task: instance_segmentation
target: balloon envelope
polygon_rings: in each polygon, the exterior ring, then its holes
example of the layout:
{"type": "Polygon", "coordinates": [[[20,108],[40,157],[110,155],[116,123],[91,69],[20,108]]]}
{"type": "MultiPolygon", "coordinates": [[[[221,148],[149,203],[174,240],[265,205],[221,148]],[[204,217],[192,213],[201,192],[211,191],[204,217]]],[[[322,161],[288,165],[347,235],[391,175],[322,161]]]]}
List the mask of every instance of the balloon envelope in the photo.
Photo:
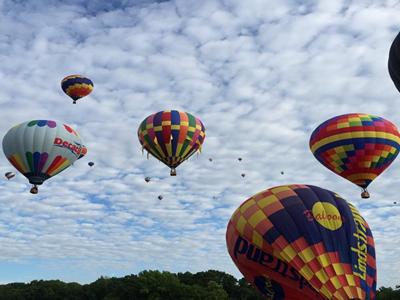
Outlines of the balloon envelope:
{"type": "Polygon", "coordinates": [[[31,184],[39,185],[51,177],[61,172],[77,160],[81,152],[82,146],[82,141],[78,133],[69,126],[58,121],[46,120],[32,120],[20,124],[10,129],[3,138],[3,150],[5,155],[12,165],[27,178],[31,184]]]}
{"type": "Polygon", "coordinates": [[[330,191],[315,186],[305,185],[286,185],[265,190],[246,200],[234,213],[229,221],[226,236],[229,253],[235,264],[253,286],[260,290],[260,276],[265,278],[270,287],[275,285],[276,298],[271,299],[375,299],[376,287],[376,269],[374,243],[371,230],[356,208],[338,195],[330,191]]]}
{"type": "Polygon", "coordinates": [[[142,146],[146,151],[171,168],[171,175],[174,175],[173,172],[182,162],[186,160],[192,155],[200,150],[205,138],[205,128],[201,121],[190,113],[173,110],[169,111],[161,111],[151,115],[144,119],[138,129],[138,137],[142,146]]]}
{"type": "Polygon", "coordinates": [[[62,90],[71,98],[74,100],[74,103],[79,99],[88,95],[92,92],[93,88],[93,83],[90,79],[80,75],[71,75],[64,78],[61,83],[62,90]]]}
{"type": "Polygon", "coordinates": [[[389,73],[392,80],[398,91],[400,92],[400,34],[399,32],[394,40],[391,45],[389,53],[388,66],[389,73]]]}
{"type": "Polygon", "coordinates": [[[400,145],[400,134],[394,124],[383,118],[367,114],[352,113],[334,117],[324,122],[315,129],[311,136],[309,145],[312,152],[319,162],[335,173],[350,181],[364,189],[392,163],[399,153],[400,145]]]}

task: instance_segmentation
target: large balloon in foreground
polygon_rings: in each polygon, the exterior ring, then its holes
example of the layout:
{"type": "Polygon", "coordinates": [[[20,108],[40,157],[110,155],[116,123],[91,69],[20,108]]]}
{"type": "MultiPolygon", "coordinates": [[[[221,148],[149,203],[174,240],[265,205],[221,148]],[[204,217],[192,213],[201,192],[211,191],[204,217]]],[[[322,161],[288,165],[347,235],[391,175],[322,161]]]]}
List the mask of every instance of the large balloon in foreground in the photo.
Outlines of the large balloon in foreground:
{"type": "Polygon", "coordinates": [[[3,139],[3,150],[7,158],[13,166],[25,176],[34,187],[30,191],[37,194],[37,185],[41,184],[46,180],[59,173],[68,167],[78,159],[81,153],[82,145],[81,139],[77,132],[69,126],[57,121],[47,120],[32,120],[16,125],[7,132],[3,139]]]}
{"type": "Polygon", "coordinates": [[[275,300],[284,299],[296,300],[303,299],[338,299],[342,300],[355,299],[375,299],[376,289],[376,269],[374,243],[372,235],[368,225],[355,207],[333,192],[312,185],[284,185],[265,190],[246,200],[233,214],[228,224],[226,236],[228,250],[233,261],[249,282],[262,293],[275,300]]]}
{"type": "Polygon", "coordinates": [[[398,91],[400,92],[400,33],[399,33],[394,40],[391,45],[389,53],[388,66],[389,73],[392,80],[398,91]]]}
{"type": "Polygon", "coordinates": [[[62,90],[70,97],[73,99],[73,102],[75,105],[77,100],[88,95],[92,92],[93,88],[93,83],[90,79],[80,75],[71,75],[64,78],[61,83],[62,90]]]}
{"type": "Polygon", "coordinates": [[[394,124],[383,118],[368,114],[352,113],[334,117],[324,122],[315,129],[311,136],[309,145],[312,152],[319,162],[332,171],[355,184],[359,186],[364,190],[362,194],[362,198],[368,198],[369,194],[366,190],[367,186],[391,164],[399,153],[400,145],[400,134],[394,124]]]}
{"type": "Polygon", "coordinates": [[[144,119],[138,129],[138,137],[143,149],[171,168],[171,176],[176,175],[175,168],[192,155],[200,150],[205,138],[205,127],[201,121],[190,113],[173,110],[167,111],[161,111],[151,115],[144,119]]]}

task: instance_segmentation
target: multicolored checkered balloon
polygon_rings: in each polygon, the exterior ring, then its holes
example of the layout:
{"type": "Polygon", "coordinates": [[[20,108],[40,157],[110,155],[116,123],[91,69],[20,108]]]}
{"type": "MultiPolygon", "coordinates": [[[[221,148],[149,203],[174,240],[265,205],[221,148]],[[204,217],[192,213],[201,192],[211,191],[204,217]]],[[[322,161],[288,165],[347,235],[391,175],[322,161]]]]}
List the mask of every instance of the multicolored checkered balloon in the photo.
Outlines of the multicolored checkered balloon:
{"type": "Polygon", "coordinates": [[[205,127],[201,121],[190,113],[173,110],[164,110],[151,115],[144,119],[138,129],[138,137],[143,149],[171,168],[171,176],[176,175],[175,168],[192,155],[200,150],[205,138],[205,127]]]}
{"type": "Polygon", "coordinates": [[[312,134],[310,140],[310,149],[319,162],[335,173],[361,187],[364,191],[362,195],[363,198],[368,198],[367,186],[388,167],[398,155],[400,147],[400,133],[394,124],[380,117],[368,114],[352,113],[334,117],[324,122],[315,129],[312,134]]]}
{"type": "Polygon", "coordinates": [[[248,282],[270,299],[285,299],[289,300],[308,299],[329,299],[344,300],[353,299],[374,300],[376,292],[376,267],[374,242],[370,228],[357,209],[352,205],[335,193],[315,186],[295,184],[275,187],[263,191],[247,199],[233,214],[228,224],[226,238],[229,254],[248,282]]]}

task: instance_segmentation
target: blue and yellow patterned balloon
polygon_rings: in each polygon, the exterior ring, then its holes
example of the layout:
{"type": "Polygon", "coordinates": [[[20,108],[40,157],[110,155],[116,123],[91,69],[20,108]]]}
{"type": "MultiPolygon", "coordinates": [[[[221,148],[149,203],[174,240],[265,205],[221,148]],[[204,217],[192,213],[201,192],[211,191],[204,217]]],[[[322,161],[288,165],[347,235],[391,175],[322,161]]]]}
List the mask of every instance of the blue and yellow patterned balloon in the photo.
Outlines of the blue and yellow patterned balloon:
{"type": "Polygon", "coordinates": [[[93,83],[90,79],[80,75],[71,75],[64,78],[61,83],[62,90],[70,97],[73,99],[73,102],[75,105],[77,100],[88,95],[92,92],[93,88],[93,83]]]}

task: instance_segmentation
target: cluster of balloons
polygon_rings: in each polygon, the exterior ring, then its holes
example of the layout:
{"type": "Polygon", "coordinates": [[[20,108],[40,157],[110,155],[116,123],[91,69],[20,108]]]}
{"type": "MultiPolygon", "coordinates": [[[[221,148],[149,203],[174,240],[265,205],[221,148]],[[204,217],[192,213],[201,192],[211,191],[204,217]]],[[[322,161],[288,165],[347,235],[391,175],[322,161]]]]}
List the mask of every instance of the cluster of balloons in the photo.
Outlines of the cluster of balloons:
{"type": "MultiPolygon", "coordinates": [[[[275,300],[288,299],[338,299],[343,300],[352,299],[373,300],[376,296],[376,265],[374,240],[369,226],[356,207],[332,191],[309,185],[284,185],[265,190],[247,199],[233,214],[227,226],[226,241],[230,256],[248,282],[269,299],[275,300]]],[[[309,143],[310,150],[318,161],[331,171],[362,188],[361,198],[370,198],[367,188],[373,180],[389,167],[400,152],[400,133],[393,123],[381,117],[368,114],[351,113],[333,117],[321,124],[312,132],[309,143]]],[[[400,93],[400,32],[395,39],[390,49],[388,65],[389,73],[396,87],[400,93]]]]}
{"type": "MultiPolygon", "coordinates": [[[[61,122],[52,120],[30,120],[15,126],[8,131],[3,139],[3,150],[7,158],[14,167],[27,178],[32,185],[31,193],[38,194],[38,186],[48,179],[59,173],[87,154],[87,149],[83,143],[79,134],[70,126],[61,122]]],[[[171,168],[171,176],[176,175],[176,168],[195,153],[200,151],[205,138],[205,128],[202,122],[190,113],[173,110],[168,110],[155,113],[145,118],[139,127],[137,134],[142,147],[150,154],[171,168]]],[[[73,99],[74,105],[77,100],[90,94],[93,89],[93,83],[90,79],[80,75],[71,75],[64,78],[61,83],[62,90],[73,99]]],[[[16,175],[8,171],[5,175],[8,180],[16,175]]],[[[90,161],[88,165],[93,168],[94,162],[90,161]]],[[[144,181],[149,182],[151,177],[146,177],[144,181]]],[[[159,196],[160,201],[163,196],[159,196]]]]}

